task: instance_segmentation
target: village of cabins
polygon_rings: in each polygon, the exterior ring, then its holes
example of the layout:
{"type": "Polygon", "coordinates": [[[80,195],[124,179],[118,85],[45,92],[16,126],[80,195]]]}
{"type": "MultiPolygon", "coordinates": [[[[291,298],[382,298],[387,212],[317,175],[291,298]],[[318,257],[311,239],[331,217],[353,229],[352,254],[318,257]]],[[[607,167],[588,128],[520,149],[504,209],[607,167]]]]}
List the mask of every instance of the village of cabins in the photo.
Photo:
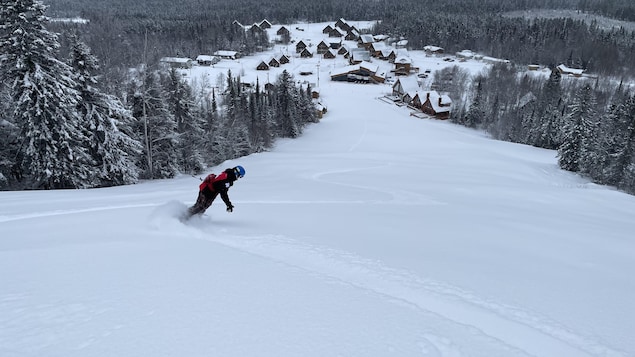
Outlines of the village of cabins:
{"type": "MultiPolygon", "coordinates": [[[[365,34],[342,18],[332,24],[326,25],[321,32],[325,36],[312,51],[310,42],[304,39],[292,40],[289,26],[279,25],[272,42],[276,43],[291,42],[295,44],[295,54],[281,53],[266,60],[261,60],[254,69],[264,71],[287,64],[291,61],[292,56],[302,59],[312,58],[316,55],[325,60],[334,59],[339,55],[348,60],[348,66],[338,68],[330,74],[331,80],[361,83],[385,83],[387,74],[379,72],[379,66],[372,61],[379,60],[393,64],[391,71],[396,79],[392,85],[392,93],[390,99],[400,105],[405,105],[422,113],[438,119],[446,119],[450,117],[452,102],[449,96],[433,90],[422,90],[419,79],[429,76],[429,70],[419,74],[419,68],[414,65],[406,47],[409,42],[405,39],[394,39],[384,35],[365,34]]],[[[179,57],[162,57],[160,62],[163,66],[185,69],[190,68],[195,64],[199,66],[212,66],[222,60],[238,60],[242,55],[239,51],[219,50],[210,55],[200,54],[195,60],[179,57]]],[[[508,63],[510,61],[479,55],[468,50],[455,53],[460,61],[474,58],[489,63],[508,63]]],[[[245,26],[234,20],[233,25],[250,32],[262,33],[274,27],[267,19],[249,26],[245,26]]],[[[444,56],[444,48],[430,45],[423,48],[427,56],[444,56]]],[[[572,69],[563,65],[556,67],[561,73],[581,77],[583,70],[572,69]]],[[[313,98],[319,97],[319,89],[314,87],[313,98]]],[[[300,71],[300,75],[312,74],[310,69],[306,71],[300,71]]],[[[541,66],[529,66],[529,70],[537,70],[541,66]]],[[[446,56],[443,61],[454,61],[446,56]]],[[[299,26],[295,30],[304,31],[299,26]]]]}

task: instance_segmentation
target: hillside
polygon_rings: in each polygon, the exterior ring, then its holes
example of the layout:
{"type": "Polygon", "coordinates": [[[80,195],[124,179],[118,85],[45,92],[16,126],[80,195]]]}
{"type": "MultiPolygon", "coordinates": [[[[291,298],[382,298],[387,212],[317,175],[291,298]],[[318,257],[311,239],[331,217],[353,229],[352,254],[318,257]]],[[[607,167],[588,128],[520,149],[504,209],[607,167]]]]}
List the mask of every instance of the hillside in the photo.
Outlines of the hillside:
{"type": "MultiPolygon", "coordinates": [[[[558,168],[554,151],[491,140],[484,134],[442,121],[413,117],[410,110],[378,99],[390,91],[390,86],[327,81],[329,72],[342,64],[338,58],[334,62],[320,61],[319,72],[300,80],[318,84],[328,112],[319,124],[310,125],[300,139],[279,141],[271,152],[255,154],[209,169],[212,173],[240,163],[248,173],[229,191],[236,210],[228,215],[219,199],[204,216],[183,225],[174,217],[195,200],[200,179],[188,176],[104,189],[0,192],[0,356],[28,356],[277,356],[630,356],[635,354],[635,342],[631,337],[635,318],[635,284],[634,197],[590,182],[558,168]]],[[[199,66],[185,73],[193,80],[206,73],[213,78],[228,68],[263,80],[268,74],[251,69],[260,56],[222,62],[202,72],[199,66]]],[[[423,68],[449,65],[415,53],[423,68]]],[[[294,59],[287,68],[318,64],[318,59],[294,59]]],[[[484,65],[477,61],[460,63],[478,72],[484,65]]]]}

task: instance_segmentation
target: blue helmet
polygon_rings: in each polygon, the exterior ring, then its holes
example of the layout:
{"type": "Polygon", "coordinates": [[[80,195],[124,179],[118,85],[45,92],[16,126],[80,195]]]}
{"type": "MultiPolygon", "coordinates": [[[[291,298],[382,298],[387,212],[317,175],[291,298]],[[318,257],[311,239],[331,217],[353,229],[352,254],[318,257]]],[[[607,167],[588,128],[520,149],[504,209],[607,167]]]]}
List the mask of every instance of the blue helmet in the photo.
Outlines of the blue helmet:
{"type": "Polygon", "coordinates": [[[245,169],[241,166],[240,165],[233,168],[235,174],[237,178],[241,178],[244,177],[245,173],[245,169]]]}

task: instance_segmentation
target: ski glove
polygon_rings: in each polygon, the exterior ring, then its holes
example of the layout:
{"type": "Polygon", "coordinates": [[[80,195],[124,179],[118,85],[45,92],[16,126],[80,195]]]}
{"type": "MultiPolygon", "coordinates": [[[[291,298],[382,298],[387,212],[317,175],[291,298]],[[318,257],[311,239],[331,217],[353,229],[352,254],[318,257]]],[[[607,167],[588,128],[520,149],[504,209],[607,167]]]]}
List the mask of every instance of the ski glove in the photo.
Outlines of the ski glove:
{"type": "Polygon", "coordinates": [[[233,212],[233,210],[234,206],[232,205],[228,205],[226,210],[228,211],[226,212],[231,212],[229,213],[233,212]]]}

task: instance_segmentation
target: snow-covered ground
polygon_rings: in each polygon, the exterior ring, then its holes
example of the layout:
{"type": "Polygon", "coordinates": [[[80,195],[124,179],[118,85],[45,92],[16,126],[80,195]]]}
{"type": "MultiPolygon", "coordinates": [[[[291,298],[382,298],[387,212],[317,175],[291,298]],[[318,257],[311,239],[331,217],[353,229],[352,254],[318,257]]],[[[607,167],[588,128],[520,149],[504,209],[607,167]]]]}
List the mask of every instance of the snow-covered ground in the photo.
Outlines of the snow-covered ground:
{"type": "Polygon", "coordinates": [[[411,117],[408,109],[378,100],[390,87],[331,82],[320,78],[321,93],[329,108],[327,115],[297,140],[280,140],[271,152],[251,155],[210,169],[213,173],[240,163],[248,172],[229,192],[236,210],[227,214],[220,199],[203,216],[183,225],[174,216],[196,199],[199,179],[188,176],[121,187],[89,190],[0,192],[0,356],[94,357],[99,356],[520,356],[635,356],[635,238],[635,198],[558,169],[554,151],[490,140],[483,134],[445,122],[411,117]]]}

